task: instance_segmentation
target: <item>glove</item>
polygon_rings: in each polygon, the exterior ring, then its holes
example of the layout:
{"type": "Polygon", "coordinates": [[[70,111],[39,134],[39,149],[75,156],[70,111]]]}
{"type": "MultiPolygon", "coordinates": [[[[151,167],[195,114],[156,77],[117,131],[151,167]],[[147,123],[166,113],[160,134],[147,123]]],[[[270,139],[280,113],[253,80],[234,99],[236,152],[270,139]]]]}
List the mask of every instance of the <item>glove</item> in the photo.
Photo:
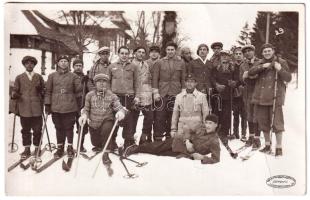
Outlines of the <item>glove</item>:
{"type": "Polygon", "coordinates": [[[223,92],[225,88],[225,85],[217,84],[216,85],[216,90],[219,92],[223,92]]]}
{"type": "Polygon", "coordinates": [[[242,78],[243,80],[247,78],[248,78],[248,71],[245,71],[242,76],[242,78]]]}
{"type": "Polygon", "coordinates": [[[231,87],[235,87],[236,85],[236,81],[230,80],[228,80],[228,85],[231,87]]]}
{"type": "Polygon", "coordinates": [[[203,160],[204,158],[204,156],[198,153],[194,153],[190,155],[192,156],[194,160],[203,160]]]}
{"type": "Polygon", "coordinates": [[[271,64],[272,63],[265,63],[261,66],[264,68],[269,68],[271,64]]]}
{"type": "Polygon", "coordinates": [[[153,97],[155,101],[160,101],[160,97],[161,99],[158,89],[152,88],[153,97]]]}
{"type": "Polygon", "coordinates": [[[50,104],[46,104],[45,107],[45,111],[46,115],[49,115],[51,112],[51,105],[50,104]]]}
{"type": "Polygon", "coordinates": [[[140,103],[140,99],[137,97],[135,97],[134,100],[133,100],[135,105],[141,104],[140,103]]]}
{"type": "Polygon", "coordinates": [[[84,75],[81,81],[82,83],[83,84],[88,82],[89,78],[87,75],[84,75]]]}
{"type": "Polygon", "coordinates": [[[19,99],[21,95],[17,92],[12,92],[11,99],[19,99]]]}
{"type": "Polygon", "coordinates": [[[81,127],[83,125],[87,122],[87,115],[84,114],[82,115],[81,116],[78,120],[78,121],[81,127]]]}
{"type": "Polygon", "coordinates": [[[123,111],[119,111],[115,114],[115,118],[119,121],[123,120],[125,117],[125,115],[123,111]]]}
{"type": "Polygon", "coordinates": [[[173,139],[176,135],[177,133],[177,131],[176,130],[171,130],[170,134],[173,139]]]}
{"type": "Polygon", "coordinates": [[[192,143],[188,140],[186,140],[185,143],[186,147],[188,152],[193,153],[195,151],[192,143]]]}
{"type": "Polygon", "coordinates": [[[280,71],[282,67],[280,63],[276,62],[275,61],[274,68],[278,71],[280,71]]]}

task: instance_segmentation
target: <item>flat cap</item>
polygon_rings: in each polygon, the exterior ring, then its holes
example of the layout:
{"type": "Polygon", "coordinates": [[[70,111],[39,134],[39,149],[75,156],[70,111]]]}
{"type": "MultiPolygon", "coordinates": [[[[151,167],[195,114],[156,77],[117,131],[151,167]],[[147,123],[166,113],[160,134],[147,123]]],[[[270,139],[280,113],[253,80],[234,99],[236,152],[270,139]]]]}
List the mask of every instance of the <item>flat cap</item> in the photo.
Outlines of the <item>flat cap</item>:
{"type": "Polygon", "coordinates": [[[57,62],[58,62],[63,59],[66,59],[69,63],[70,61],[70,59],[68,55],[60,55],[57,60],[57,62]]]}
{"type": "Polygon", "coordinates": [[[219,42],[215,42],[211,44],[211,49],[213,49],[217,46],[221,47],[222,49],[223,47],[223,43],[219,42]]]}
{"type": "Polygon", "coordinates": [[[242,48],[241,50],[244,54],[245,50],[250,49],[254,51],[255,51],[255,46],[251,45],[246,45],[242,47],[242,48]]]}
{"type": "Polygon", "coordinates": [[[29,61],[33,62],[35,66],[37,63],[37,59],[34,57],[30,56],[26,56],[22,59],[22,63],[24,66],[26,62],[29,61]]]}
{"type": "Polygon", "coordinates": [[[110,48],[106,46],[104,46],[99,49],[97,51],[98,54],[102,52],[110,52],[110,48]]]}
{"type": "Polygon", "coordinates": [[[94,76],[93,81],[95,82],[100,80],[109,81],[109,76],[105,74],[101,73],[102,74],[98,74],[94,76]]]}

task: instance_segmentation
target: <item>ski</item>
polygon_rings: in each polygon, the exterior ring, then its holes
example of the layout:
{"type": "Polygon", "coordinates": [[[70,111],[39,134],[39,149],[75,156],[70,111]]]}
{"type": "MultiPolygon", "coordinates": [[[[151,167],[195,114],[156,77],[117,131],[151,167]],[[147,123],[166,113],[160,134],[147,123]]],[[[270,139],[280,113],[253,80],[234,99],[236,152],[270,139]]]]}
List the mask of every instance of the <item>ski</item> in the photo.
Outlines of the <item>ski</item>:
{"type": "Polygon", "coordinates": [[[96,156],[102,152],[102,151],[98,152],[93,152],[92,156],[91,154],[90,156],[85,153],[80,153],[81,156],[86,159],[90,161],[91,160],[96,157],[96,156]]]}
{"type": "Polygon", "coordinates": [[[238,157],[238,153],[233,152],[231,149],[228,144],[226,145],[224,145],[227,150],[232,158],[236,159],[238,157]]]}
{"type": "Polygon", "coordinates": [[[8,169],[8,172],[12,171],[14,169],[18,166],[23,162],[29,159],[34,153],[34,151],[30,154],[32,155],[30,155],[25,158],[21,158],[10,166],[8,169]]]}
{"type": "Polygon", "coordinates": [[[63,170],[68,172],[69,171],[70,171],[74,158],[74,156],[70,157],[68,157],[67,160],[67,162],[65,162],[65,157],[63,160],[62,164],[62,168],[63,170]]]}
{"type": "MultiPolygon", "coordinates": [[[[27,170],[31,165],[31,159],[25,166],[24,162],[20,163],[20,167],[25,170],[27,170]]],[[[45,147],[41,152],[39,157],[40,157],[45,153],[46,149],[45,147]]],[[[35,154],[34,157],[36,156],[35,154]]]]}
{"type": "Polygon", "coordinates": [[[38,173],[39,173],[46,169],[59,160],[64,156],[67,154],[63,154],[62,156],[58,158],[54,157],[51,159],[46,163],[44,165],[37,169],[34,170],[38,173]]]}
{"type": "Polygon", "coordinates": [[[240,147],[233,152],[240,154],[238,153],[240,153],[249,148],[251,146],[248,146],[244,145],[240,147]]]}
{"type": "Polygon", "coordinates": [[[113,152],[110,152],[113,154],[120,157],[121,159],[129,161],[133,163],[137,164],[136,167],[142,167],[148,164],[148,162],[139,162],[129,158],[123,156],[117,153],[113,152]]]}

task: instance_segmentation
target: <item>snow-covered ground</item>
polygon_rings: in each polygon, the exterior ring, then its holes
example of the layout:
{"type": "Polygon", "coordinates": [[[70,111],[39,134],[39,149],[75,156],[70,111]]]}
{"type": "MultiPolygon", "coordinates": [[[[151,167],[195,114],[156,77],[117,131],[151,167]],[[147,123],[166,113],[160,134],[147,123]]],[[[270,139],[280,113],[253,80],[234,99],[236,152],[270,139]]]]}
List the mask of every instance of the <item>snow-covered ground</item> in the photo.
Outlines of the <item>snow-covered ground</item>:
{"type": "MultiPolygon", "coordinates": [[[[233,160],[222,146],[220,163],[212,165],[201,165],[199,161],[194,161],[186,159],[181,159],[143,154],[132,155],[131,158],[141,162],[148,161],[147,165],[141,168],[136,167],[131,163],[125,161],[130,171],[140,176],[135,179],[124,179],[125,170],[116,156],[110,155],[114,172],[113,177],[109,177],[104,167],[100,164],[96,177],[92,178],[93,172],[101,157],[98,156],[90,162],[81,157],[79,161],[78,175],[74,178],[76,159],[70,172],[64,172],[61,167],[61,161],[59,161],[42,173],[38,174],[30,169],[25,171],[19,167],[10,172],[6,172],[6,191],[8,195],[270,195],[305,194],[306,177],[305,146],[305,95],[302,89],[295,89],[295,84],[288,87],[286,102],[284,109],[286,130],[283,139],[283,157],[277,159],[272,156],[267,156],[258,152],[248,161],[243,162],[239,159],[233,160]],[[268,178],[276,175],[287,175],[296,179],[296,185],[286,189],[276,189],[265,184],[268,178]]],[[[16,141],[19,146],[18,152],[6,155],[6,163],[7,167],[19,158],[19,154],[22,150],[19,118],[16,120],[16,141]]],[[[11,141],[13,114],[7,117],[7,142],[11,141]]],[[[51,140],[56,141],[55,131],[50,116],[48,122],[48,128],[51,140]]],[[[230,142],[232,149],[236,149],[241,146],[242,142],[235,140],[230,142]]],[[[141,134],[143,116],[139,118],[137,136],[141,134]]],[[[42,158],[44,163],[52,157],[52,153],[45,153],[42,158]]],[[[85,143],[87,150],[92,151],[88,134],[85,143]]],[[[122,140],[119,136],[116,141],[121,144],[122,140]]],[[[48,141],[44,137],[44,142],[48,141]]]]}

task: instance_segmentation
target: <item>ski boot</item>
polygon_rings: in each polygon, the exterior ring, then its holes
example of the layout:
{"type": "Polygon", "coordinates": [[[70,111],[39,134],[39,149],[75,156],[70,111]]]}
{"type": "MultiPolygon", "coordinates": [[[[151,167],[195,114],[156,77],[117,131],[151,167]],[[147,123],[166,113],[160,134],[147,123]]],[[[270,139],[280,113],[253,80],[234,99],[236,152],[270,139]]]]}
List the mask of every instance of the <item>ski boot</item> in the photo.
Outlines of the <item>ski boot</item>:
{"type": "Polygon", "coordinates": [[[125,139],[124,145],[124,149],[125,149],[130,146],[136,143],[135,142],[133,139],[125,139]]]}
{"type": "Polygon", "coordinates": [[[236,133],[234,134],[235,138],[236,139],[240,139],[240,137],[238,133],[236,133]]]}
{"type": "Polygon", "coordinates": [[[247,140],[245,135],[242,135],[241,140],[242,142],[246,142],[247,140]]]}
{"type": "Polygon", "coordinates": [[[271,149],[270,145],[267,145],[262,149],[259,151],[263,153],[270,154],[271,153],[271,149]]]}
{"type": "Polygon", "coordinates": [[[87,151],[82,144],[80,147],[80,152],[84,153],[87,152],[87,151]]]}
{"type": "Polygon", "coordinates": [[[37,155],[40,156],[41,154],[41,149],[40,151],[39,147],[35,147],[34,154],[36,157],[37,155]]]}
{"type": "Polygon", "coordinates": [[[253,135],[252,137],[251,135],[248,140],[247,140],[245,145],[248,147],[252,146],[254,139],[253,135]]]}
{"type": "Polygon", "coordinates": [[[97,153],[102,151],[103,148],[101,147],[96,147],[96,146],[92,148],[93,153],[94,152],[98,152],[97,153]]]}
{"type": "Polygon", "coordinates": [[[54,157],[57,158],[59,158],[63,156],[64,152],[64,146],[63,145],[59,145],[56,152],[54,153],[54,157]]]}
{"type": "Polygon", "coordinates": [[[259,138],[254,138],[253,143],[253,144],[252,148],[255,149],[259,149],[261,147],[261,143],[259,138]]]}
{"type": "Polygon", "coordinates": [[[283,155],[282,148],[276,148],[275,155],[276,157],[281,156],[283,155]]]}
{"type": "Polygon", "coordinates": [[[133,154],[138,153],[137,149],[138,151],[138,145],[134,144],[128,147],[124,150],[123,155],[124,157],[128,157],[133,154]]]}
{"type": "Polygon", "coordinates": [[[24,151],[19,155],[21,155],[21,159],[25,159],[30,156],[31,156],[31,154],[30,147],[25,147],[24,151]]]}
{"type": "Polygon", "coordinates": [[[73,148],[72,145],[68,145],[67,148],[67,154],[69,158],[71,157],[75,157],[74,156],[75,153],[73,148]]]}

